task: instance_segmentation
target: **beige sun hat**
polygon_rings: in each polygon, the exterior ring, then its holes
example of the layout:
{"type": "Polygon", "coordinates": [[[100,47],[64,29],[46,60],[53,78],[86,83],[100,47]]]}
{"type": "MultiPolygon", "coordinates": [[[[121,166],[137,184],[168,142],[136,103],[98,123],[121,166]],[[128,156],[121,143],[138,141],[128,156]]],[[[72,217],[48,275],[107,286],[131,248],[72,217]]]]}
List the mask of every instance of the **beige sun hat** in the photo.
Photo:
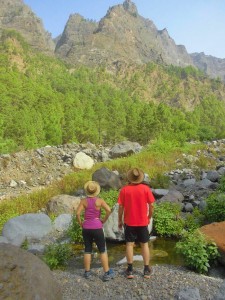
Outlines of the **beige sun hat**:
{"type": "Polygon", "coordinates": [[[84,188],[85,191],[88,197],[93,197],[97,196],[100,192],[101,189],[99,183],[95,181],[89,181],[85,183],[84,188]]]}
{"type": "Polygon", "coordinates": [[[127,173],[127,178],[130,183],[139,184],[139,183],[143,182],[144,178],[144,173],[141,169],[137,168],[134,168],[130,170],[127,173]]]}

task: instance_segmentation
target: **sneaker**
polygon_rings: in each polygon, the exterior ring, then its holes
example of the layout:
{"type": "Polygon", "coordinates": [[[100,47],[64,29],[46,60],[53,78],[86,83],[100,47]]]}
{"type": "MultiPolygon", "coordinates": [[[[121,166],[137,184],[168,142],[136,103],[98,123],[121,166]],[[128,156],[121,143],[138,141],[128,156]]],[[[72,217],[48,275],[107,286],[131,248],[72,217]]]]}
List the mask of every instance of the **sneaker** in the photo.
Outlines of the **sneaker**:
{"type": "Polygon", "coordinates": [[[103,281],[109,281],[109,280],[114,278],[115,274],[113,270],[111,269],[109,269],[109,271],[104,273],[103,277],[103,281]]]}
{"type": "Polygon", "coordinates": [[[89,279],[91,276],[91,272],[89,271],[85,271],[84,276],[84,278],[89,279]]]}
{"type": "Polygon", "coordinates": [[[133,279],[134,278],[133,273],[133,271],[128,269],[127,268],[126,273],[127,279],[133,279]]]}
{"type": "Polygon", "coordinates": [[[145,278],[149,279],[152,274],[152,268],[149,267],[148,269],[144,269],[144,278],[145,278]]]}

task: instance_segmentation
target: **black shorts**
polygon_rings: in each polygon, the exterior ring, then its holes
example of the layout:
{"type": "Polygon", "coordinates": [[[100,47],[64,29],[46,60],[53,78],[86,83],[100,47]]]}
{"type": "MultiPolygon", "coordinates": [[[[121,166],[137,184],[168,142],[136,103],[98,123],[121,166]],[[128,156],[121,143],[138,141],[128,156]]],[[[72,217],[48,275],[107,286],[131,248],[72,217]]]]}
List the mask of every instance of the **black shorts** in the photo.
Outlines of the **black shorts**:
{"type": "Polygon", "coordinates": [[[149,240],[149,235],[148,226],[130,226],[126,225],[124,226],[125,240],[127,242],[135,242],[136,240],[141,243],[147,243],[149,240]]]}
{"type": "Polygon", "coordinates": [[[83,227],[82,232],[84,243],[85,248],[84,252],[91,255],[92,251],[93,242],[95,242],[97,246],[99,252],[102,253],[106,252],[106,245],[104,233],[102,228],[98,229],[84,229],[83,227]]]}

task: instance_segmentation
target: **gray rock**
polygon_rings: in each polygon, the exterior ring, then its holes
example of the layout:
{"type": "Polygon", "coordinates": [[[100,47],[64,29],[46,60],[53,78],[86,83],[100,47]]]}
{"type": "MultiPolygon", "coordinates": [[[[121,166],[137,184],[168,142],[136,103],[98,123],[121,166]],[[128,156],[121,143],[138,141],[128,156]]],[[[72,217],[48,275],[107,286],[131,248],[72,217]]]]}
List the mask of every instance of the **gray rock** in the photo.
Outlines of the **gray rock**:
{"type": "Polygon", "coordinates": [[[119,176],[113,172],[108,169],[104,167],[95,171],[92,175],[92,180],[96,181],[100,184],[101,188],[108,190],[111,189],[115,189],[117,190],[122,187],[121,181],[119,176]]]}
{"type": "Polygon", "coordinates": [[[225,280],[224,280],[221,285],[217,294],[216,295],[214,300],[224,300],[225,298],[225,280]]]}
{"type": "Polygon", "coordinates": [[[110,153],[110,154],[112,158],[125,157],[132,154],[137,153],[141,151],[142,147],[141,145],[135,142],[125,141],[124,141],[120,143],[111,148],[110,153]]]}
{"type": "Polygon", "coordinates": [[[198,288],[187,287],[185,288],[180,291],[179,292],[176,299],[181,300],[201,300],[201,299],[200,295],[199,290],[198,288]]]}
{"type": "Polygon", "coordinates": [[[30,240],[39,240],[49,233],[52,229],[51,220],[46,214],[40,213],[36,214],[25,214],[11,219],[5,223],[2,231],[2,235],[6,238],[7,238],[10,243],[17,246],[21,246],[25,239],[30,240]]]}
{"type": "Polygon", "coordinates": [[[0,244],[0,281],[2,284],[0,290],[0,299],[21,299],[50,300],[62,300],[62,294],[58,284],[55,280],[52,273],[46,264],[34,255],[18,247],[8,244],[0,244]]]}
{"type": "Polygon", "coordinates": [[[53,229],[54,229],[61,232],[64,231],[66,231],[69,227],[72,221],[72,215],[70,214],[63,214],[59,215],[54,221],[53,224],[53,229]]]}
{"type": "Polygon", "coordinates": [[[66,194],[61,194],[63,195],[58,195],[51,198],[48,203],[47,202],[46,209],[48,214],[53,214],[57,216],[64,213],[73,214],[76,210],[80,202],[80,197],[71,196],[66,194]]]}

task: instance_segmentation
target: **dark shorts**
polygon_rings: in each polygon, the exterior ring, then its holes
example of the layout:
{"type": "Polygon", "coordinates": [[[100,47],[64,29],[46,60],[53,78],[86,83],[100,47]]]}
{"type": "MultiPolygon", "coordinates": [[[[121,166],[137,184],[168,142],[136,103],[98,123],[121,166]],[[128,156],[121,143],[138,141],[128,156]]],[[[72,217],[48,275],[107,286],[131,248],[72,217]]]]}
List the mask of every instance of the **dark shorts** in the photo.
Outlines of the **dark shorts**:
{"type": "Polygon", "coordinates": [[[125,240],[127,242],[133,242],[137,241],[141,243],[147,243],[149,240],[149,235],[148,226],[130,226],[126,225],[124,226],[125,240]]]}
{"type": "Polygon", "coordinates": [[[85,249],[84,252],[90,254],[92,253],[93,242],[95,242],[97,246],[99,252],[102,253],[106,252],[106,246],[104,234],[102,227],[101,229],[82,229],[82,233],[84,242],[85,249]]]}

